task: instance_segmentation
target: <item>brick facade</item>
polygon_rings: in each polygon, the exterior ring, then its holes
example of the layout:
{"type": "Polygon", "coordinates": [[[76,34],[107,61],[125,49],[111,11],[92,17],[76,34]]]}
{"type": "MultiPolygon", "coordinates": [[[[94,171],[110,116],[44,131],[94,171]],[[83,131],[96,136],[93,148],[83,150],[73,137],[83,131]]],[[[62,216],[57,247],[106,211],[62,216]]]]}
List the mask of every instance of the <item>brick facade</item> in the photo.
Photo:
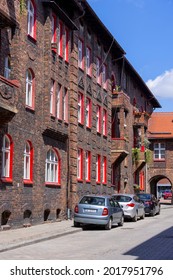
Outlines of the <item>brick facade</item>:
{"type": "Polygon", "coordinates": [[[124,51],[100,21],[86,2],[82,4],[75,0],[68,2],[68,5],[62,1],[38,1],[33,1],[36,13],[35,27],[36,31],[35,39],[27,35],[27,6],[23,6],[21,11],[19,1],[6,1],[0,4],[0,35],[2,39],[0,47],[0,86],[5,89],[0,95],[0,166],[2,171],[3,159],[2,151],[4,135],[10,135],[13,145],[12,180],[8,183],[1,175],[0,188],[0,205],[1,225],[20,226],[24,224],[32,224],[50,220],[63,219],[67,218],[67,214],[73,215],[74,205],[82,195],[89,193],[101,194],[119,192],[133,192],[134,175],[138,184],[140,171],[145,174],[145,159],[141,159],[136,166],[132,161],[132,148],[134,144],[134,130],[139,131],[142,141],[146,133],[148,120],[144,111],[151,114],[154,107],[160,107],[157,101],[125,57],[124,51]],[[60,160],[60,184],[56,185],[45,183],[45,166],[47,152],[52,148],[56,150],[60,160]],[[33,181],[29,184],[23,181],[24,149],[26,141],[33,144],[33,181]],[[50,99],[51,81],[53,81],[56,93],[60,86],[62,91],[61,108],[61,117],[57,119],[56,112],[57,99],[53,100],[54,113],[50,115],[50,99]],[[34,99],[33,108],[26,106],[26,74],[29,69],[33,75],[34,99]],[[64,60],[64,55],[58,55],[58,50],[60,39],[60,21],[63,29],[62,50],[66,49],[65,36],[65,30],[68,29],[68,61],[64,60]],[[97,81],[97,65],[96,58],[100,59],[100,70],[103,79],[103,63],[106,68],[106,85],[97,81]],[[52,20],[52,15],[56,15],[56,48],[52,50],[51,40],[52,20]],[[82,178],[77,178],[77,166],[78,148],[83,152],[82,165],[82,178]],[[79,124],[78,117],[78,94],[83,95],[83,122],[79,124]],[[4,78],[4,68],[5,58],[10,54],[11,69],[10,78],[4,78]],[[78,67],[78,39],[82,40],[83,48],[83,68],[78,67]],[[87,151],[91,152],[90,180],[86,180],[86,171],[85,164],[87,151]],[[91,75],[86,74],[86,48],[91,49],[91,75]],[[87,128],[86,121],[87,97],[91,102],[91,126],[87,128]],[[97,155],[100,155],[100,182],[96,182],[97,155]],[[113,76],[116,80],[115,84],[120,85],[122,91],[115,95],[113,91],[113,76]],[[97,105],[101,112],[100,133],[97,132],[97,105]],[[65,111],[65,91],[68,96],[68,120],[64,117],[65,111]],[[118,122],[115,126],[120,132],[113,137],[113,115],[118,122]],[[137,106],[138,111],[143,112],[139,118],[135,117],[134,110],[137,106]],[[103,116],[106,111],[106,136],[104,132],[103,116]],[[7,90],[11,94],[8,99],[6,94],[7,90]],[[103,181],[104,174],[107,178],[103,181]]]}

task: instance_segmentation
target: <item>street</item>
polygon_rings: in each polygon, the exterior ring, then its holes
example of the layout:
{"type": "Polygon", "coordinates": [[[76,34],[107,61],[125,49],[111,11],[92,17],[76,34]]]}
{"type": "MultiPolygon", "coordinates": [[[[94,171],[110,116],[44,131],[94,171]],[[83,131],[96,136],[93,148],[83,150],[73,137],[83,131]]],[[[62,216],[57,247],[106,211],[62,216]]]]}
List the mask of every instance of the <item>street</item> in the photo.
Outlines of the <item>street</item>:
{"type": "Polygon", "coordinates": [[[161,205],[161,214],[151,217],[146,216],[144,220],[139,220],[136,222],[126,221],[123,227],[114,227],[109,231],[99,228],[94,227],[83,230],[74,234],[64,236],[46,241],[0,253],[0,259],[3,260],[46,260],[50,259],[55,260],[124,260],[173,260],[173,212],[173,205],[161,205]]]}

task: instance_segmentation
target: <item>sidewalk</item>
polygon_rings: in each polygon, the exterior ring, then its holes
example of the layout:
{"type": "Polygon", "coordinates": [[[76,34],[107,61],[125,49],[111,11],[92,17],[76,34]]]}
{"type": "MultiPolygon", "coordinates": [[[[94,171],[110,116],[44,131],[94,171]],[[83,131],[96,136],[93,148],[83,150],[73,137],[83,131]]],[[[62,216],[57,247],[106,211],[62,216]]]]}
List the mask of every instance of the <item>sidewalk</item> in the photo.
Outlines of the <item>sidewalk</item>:
{"type": "Polygon", "coordinates": [[[75,233],[82,230],[81,228],[75,228],[73,225],[73,221],[71,220],[65,220],[63,221],[53,222],[36,225],[29,227],[24,228],[12,229],[5,231],[0,231],[0,252],[1,252],[17,248],[23,246],[32,244],[50,239],[56,238],[65,235],[75,233]]]}
{"type": "MultiPolygon", "coordinates": [[[[73,220],[62,220],[64,221],[50,222],[32,226],[24,228],[26,227],[16,229],[12,229],[4,231],[0,231],[0,252],[6,251],[9,250],[28,245],[36,243],[55,238],[60,237],[64,235],[72,234],[77,232],[82,231],[82,228],[75,228],[73,225],[73,220]]],[[[170,204],[170,200],[165,201],[163,199],[161,202],[161,209],[172,208],[173,208],[173,205],[170,204]]]]}

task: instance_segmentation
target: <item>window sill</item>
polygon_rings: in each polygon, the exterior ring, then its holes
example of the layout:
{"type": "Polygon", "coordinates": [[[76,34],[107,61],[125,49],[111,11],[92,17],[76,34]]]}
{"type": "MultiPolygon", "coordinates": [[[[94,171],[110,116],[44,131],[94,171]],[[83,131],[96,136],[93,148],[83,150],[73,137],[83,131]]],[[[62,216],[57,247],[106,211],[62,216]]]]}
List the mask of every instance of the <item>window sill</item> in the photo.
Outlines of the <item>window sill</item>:
{"type": "Polygon", "coordinates": [[[37,41],[36,38],[33,37],[29,34],[27,35],[29,40],[33,42],[35,45],[37,41]]]}
{"type": "Polygon", "coordinates": [[[50,187],[60,187],[61,185],[59,183],[49,182],[45,182],[45,186],[50,187]]]}
{"type": "Polygon", "coordinates": [[[83,179],[77,179],[78,182],[83,183],[83,179]]]}
{"type": "Polygon", "coordinates": [[[35,111],[34,107],[31,107],[27,105],[25,105],[26,110],[30,111],[34,113],[35,111]]]}
{"type": "Polygon", "coordinates": [[[101,132],[97,131],[97,135],[100,136],[101,136],[101,132]]]}
{"type": "Polygon", "coordinates": [[[32,185],[33,183],[33,181],[29,180],[23,180],[24,185],[32,185]]]}
{"type": "Polygon", "coordinates": [[[1,180],[3,182],[12,183],[12,178],[4,177],[2,177],[1,180]]]}
{"type": "Polygon", "coordinates": [[[102,183],[100,181],[96,181],[96,184],[99,185],[102,183]]]}
{"type": "Polygon", "coordinates": [[[157,162],[165,162],[167,160],[163,159],[155,159],[152,161],[157,162]]]}
{"type": "Polygon", "coordinates": [[[88,184],[91,183],[91,180],[86,180],[86,184],[87,182],[88,184]]]}

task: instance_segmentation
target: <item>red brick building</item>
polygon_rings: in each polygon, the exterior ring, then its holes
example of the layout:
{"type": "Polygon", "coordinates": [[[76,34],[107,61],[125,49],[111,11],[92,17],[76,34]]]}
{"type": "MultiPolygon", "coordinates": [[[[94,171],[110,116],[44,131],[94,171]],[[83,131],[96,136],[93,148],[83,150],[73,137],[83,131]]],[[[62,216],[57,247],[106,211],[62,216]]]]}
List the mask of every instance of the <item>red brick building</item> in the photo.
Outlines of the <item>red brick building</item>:
{"type": "Polygon", "coordinates": [[[19,1],[0,2],[0,155],[0,204],[1,226],[18,226],[37,223],[50,220],[63,219],[73,214],[74,205],[83,194],[91,193],[100,194],[119,192],[132,192],[134,184],[139,185],[143,188],[146,183],[145,139],[147,133],[148,119],[154,108],[160,107],[160,105],[133,67],[125,57],[125,52],[96,15],[86,1],[37,0],[19,1]],[[139,156],[138,160],[131,160],[136,151],[139,156]]]}
{"type": "Polygon", "coordinates": [[[149,121],[148,134],[148,138],[150,142],[150,148],[152,152],[151,162],[149,163],[148,176],[148,190],[156,194],[157,195],[160,189],[168,189],[172,188],[173,176],[172,172],[173,168],[172,156],[173,150],[173,112],[159,112],[157,113],[153,113],[149,121]]]}

